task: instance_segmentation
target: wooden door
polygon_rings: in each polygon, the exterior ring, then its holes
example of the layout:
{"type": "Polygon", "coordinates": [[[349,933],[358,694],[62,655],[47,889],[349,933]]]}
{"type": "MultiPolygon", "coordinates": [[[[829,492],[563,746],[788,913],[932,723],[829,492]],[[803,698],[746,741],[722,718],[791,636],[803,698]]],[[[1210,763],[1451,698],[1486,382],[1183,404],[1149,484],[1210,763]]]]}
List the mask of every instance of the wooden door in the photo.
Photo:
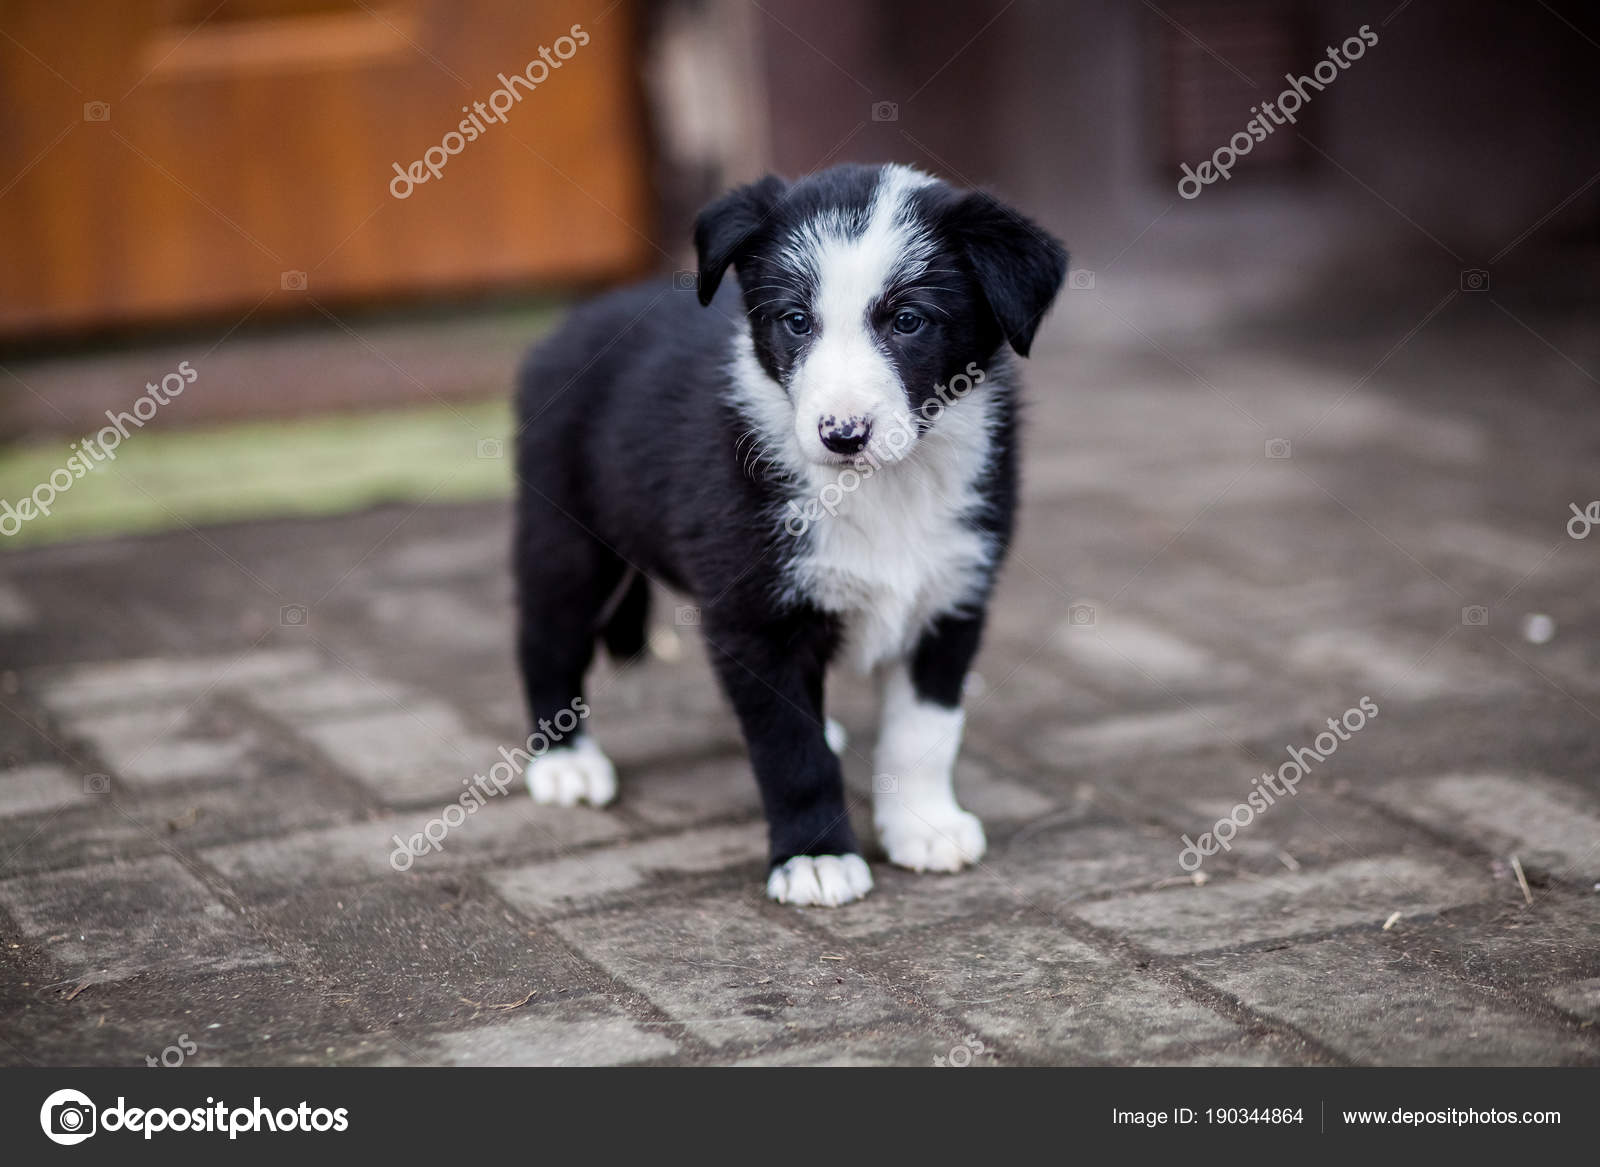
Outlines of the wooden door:
{"type": "Polygon", "coordinates": [[[552,285],[608,279],[651,261],[632,5],[623,0],[155,0],[0,0],[0,336],[286,308],[505,285],[552,285]],[[395,165],[428,180],[407,188],[395,165]]]}

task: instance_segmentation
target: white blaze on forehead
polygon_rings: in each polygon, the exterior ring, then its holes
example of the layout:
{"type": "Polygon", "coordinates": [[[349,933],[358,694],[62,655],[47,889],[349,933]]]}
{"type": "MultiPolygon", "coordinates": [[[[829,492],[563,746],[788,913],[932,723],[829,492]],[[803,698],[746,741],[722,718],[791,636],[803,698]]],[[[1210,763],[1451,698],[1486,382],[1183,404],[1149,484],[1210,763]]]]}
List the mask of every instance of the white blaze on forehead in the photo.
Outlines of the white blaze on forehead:
{"type": "Polygon", "coordinates": [[[905,392],[894,366],[874,337],[867,313],[897,278],[918,274],[926,265],[931,243],[910,212],[911,195],[934,180],[906,166],[884,167],[863,224],[834,214],[811,223],[789,251],[815,278],[816,293],[812,306],[818,336],[794,375],[796,437],[809,456],[819,459],[828,457],[816,430],[823,418],[871,418],[874,430],[871,452],[885,461],[898,460],[909,449],[915,432],[905,392]],[[886,438],[895,433],[893,446],[886,438]]]}
{"type": "Polygon", "coordinates": [[[915,274],[927,265],[928,239],[909,213],[912,193],[934,180],[906,166],[884,167],[862,230],[851,234],[836,220],[818,226],[810,261],[818,282],[816,310],[825,325],[841,326],[864,321],[868,306],[883,295],[895,277],[903,272],[915,274]]]}

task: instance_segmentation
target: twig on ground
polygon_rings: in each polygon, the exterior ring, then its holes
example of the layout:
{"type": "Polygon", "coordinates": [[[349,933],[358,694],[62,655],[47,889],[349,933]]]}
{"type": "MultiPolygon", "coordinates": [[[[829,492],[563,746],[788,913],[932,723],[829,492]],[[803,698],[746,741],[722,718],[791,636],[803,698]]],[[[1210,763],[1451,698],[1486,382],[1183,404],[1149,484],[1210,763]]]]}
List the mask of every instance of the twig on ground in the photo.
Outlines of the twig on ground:
{"type": "Polygon", "coordinates": [[[1509,859],[1526,903],[1531,906],[1534,902],[1525,872],[1518,856],[1514,854],[1509,859]]]}

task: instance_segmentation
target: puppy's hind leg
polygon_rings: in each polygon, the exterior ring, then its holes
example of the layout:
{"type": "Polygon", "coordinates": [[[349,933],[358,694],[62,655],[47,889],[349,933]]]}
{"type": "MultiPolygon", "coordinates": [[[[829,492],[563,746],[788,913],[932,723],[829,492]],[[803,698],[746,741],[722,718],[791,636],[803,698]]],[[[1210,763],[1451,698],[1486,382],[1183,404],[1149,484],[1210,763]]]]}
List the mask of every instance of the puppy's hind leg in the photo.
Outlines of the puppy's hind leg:
{"type": "Polygon", "coordinates": [[[556,524],[542,524],[540,539],[518,538],[517,582],[519,613],[518,656],[532,730],[526,751],[519,751],[531,795],[537,802],[571,806],[583,801],[600,807],[616,799],[617,784],[614,766],[584,730],[590,710],[584,699],[584,679],[594,655],[598,616],[622,578],[624,565],[591,537],[580,531],[569,531],[563,538],[551,539],[549,531],[570,527],[570,520],[556,520],[556,524]]]}

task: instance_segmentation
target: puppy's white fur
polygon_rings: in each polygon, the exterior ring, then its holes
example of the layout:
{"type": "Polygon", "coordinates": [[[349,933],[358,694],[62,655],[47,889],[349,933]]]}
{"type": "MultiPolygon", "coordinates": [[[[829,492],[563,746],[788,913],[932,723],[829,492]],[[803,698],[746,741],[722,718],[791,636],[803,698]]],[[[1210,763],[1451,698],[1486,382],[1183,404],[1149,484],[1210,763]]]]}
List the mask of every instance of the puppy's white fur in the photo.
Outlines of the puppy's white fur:
{"type": "Polygon", "coordinates": [[[953,771],[964,725],[964,713],[918,700],[906,666],[902,662],[885,670],[881,732],[875,759],[874,822],[890,862],[919,871],[955,871],[980,859],[987,848],[981,822],[958,805],[953,792],[953,771]]]}
{"type": "Polygon", "coordinates": [[[838,906],[861,898],[872,889],[873,883],[869,868],[859,855],[850,854],[835,856],[796,856],[773,870],[768,880],[767,893],[770,898],[782,903],[803,906],[838,906]]]}
{"type": "Polygon", "coordinates": [[[597,807],[607,805],[617,797],[617,783],[614,766],[590,737],[577,738],[570,748],[558,747],[532,760],[526,768],[525,773],[531,795],[536,802],[571,807],[583,801],[597,807]]]}

